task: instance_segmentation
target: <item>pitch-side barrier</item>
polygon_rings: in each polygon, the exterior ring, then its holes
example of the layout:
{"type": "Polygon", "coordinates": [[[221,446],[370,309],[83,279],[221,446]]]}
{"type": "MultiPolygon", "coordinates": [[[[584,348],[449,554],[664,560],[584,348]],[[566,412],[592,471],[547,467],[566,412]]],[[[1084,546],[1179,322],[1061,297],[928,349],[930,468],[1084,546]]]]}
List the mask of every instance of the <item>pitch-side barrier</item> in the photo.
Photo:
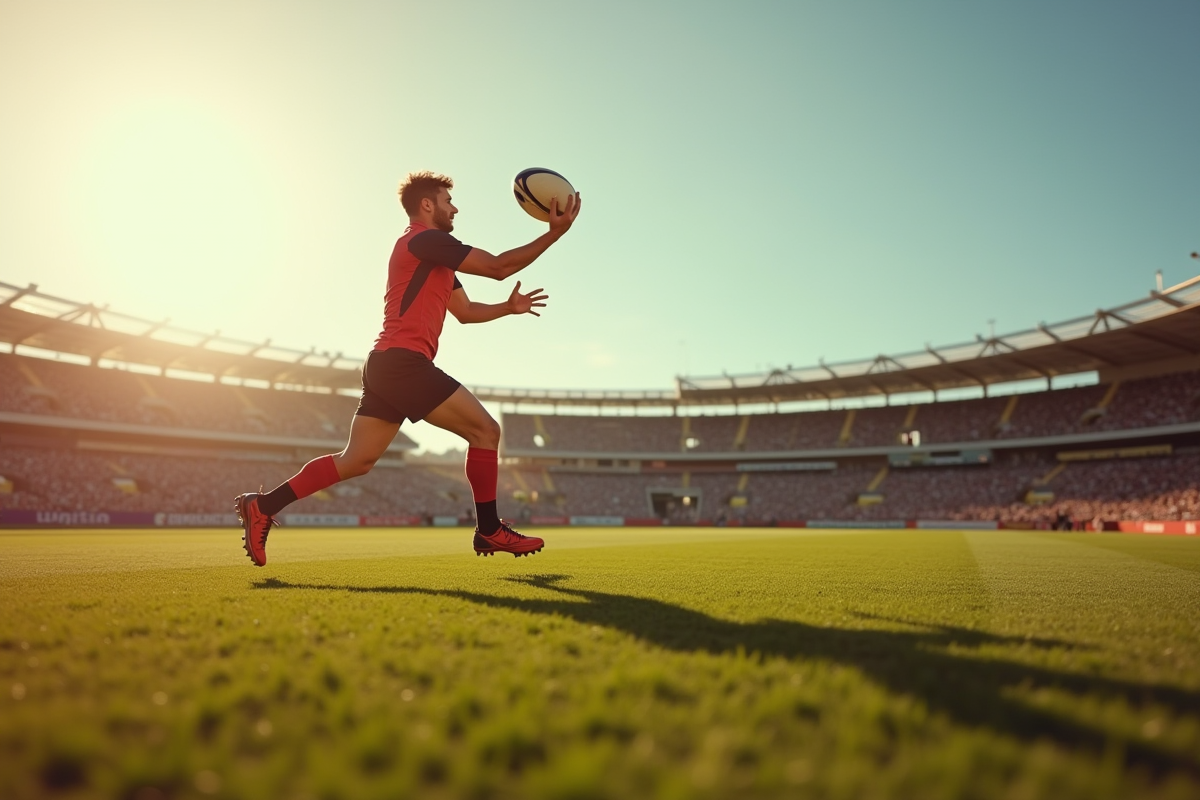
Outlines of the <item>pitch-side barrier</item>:
{"type": "MultiPolygon", "coordinates": [[[[536,515],[519,525],[570,527],[696,527],[700,526],[749,527],[778,527],[828,529],[890,529],[1049,530],[1051,525],[995,521],[931,520],[827,520],[727,521],[699,520],[693,523],[678,523],[660,519],[613,516],[566,516],[536,515]]],[[[231,513],[206,513],[28,510],[2,509],[0,513],[0,527],[17,528],[203,528],[240,526],[236,515],[231,513]]],[[[470,519],[447,516],[312,514],[284,514],[279,517],[286,527],[434,527],[474,526],[470,519]]],[[[1179,521],[1109,521],[1102,524],[1105,532],[1192,536],[1200,534],[1200,520],[1179,521]]],[[[1086,530],[1093,530],[1092,523],[1087,523],[1086,530]]]]}

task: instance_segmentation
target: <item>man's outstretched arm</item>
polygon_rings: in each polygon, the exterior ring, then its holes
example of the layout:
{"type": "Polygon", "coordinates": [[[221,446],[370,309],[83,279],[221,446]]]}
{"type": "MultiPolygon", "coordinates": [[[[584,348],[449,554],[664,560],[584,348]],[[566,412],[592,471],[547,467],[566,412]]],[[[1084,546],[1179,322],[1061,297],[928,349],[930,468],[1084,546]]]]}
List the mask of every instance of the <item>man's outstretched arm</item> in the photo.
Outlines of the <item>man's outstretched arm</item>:
{"type": "Polygon", "coordinates": [[[581,198],[578,194],[568,197],[566,208],[559,214],[557,198],[551,200],[549,230],[530,243],[495,255],[474,246],[458,267],[459,272],[477,275],[498,280],[503,280],[528,266],[568,231],[581,210],[581,198]]]}
{"type": "Polygon", "coordinates": [[[533,309],[544,307],[549,295],[541,294],[543,288],[536,289],[526,294],[520,294],[521,283],[518,281],[506,302],[498,304],[487,304],[470,301],[464,289],[460,287],[452,292],[447,308],[459,322],[465,324],[486,322],[510,315],[530,313],[537,317],[541,315],[533,309]]]}

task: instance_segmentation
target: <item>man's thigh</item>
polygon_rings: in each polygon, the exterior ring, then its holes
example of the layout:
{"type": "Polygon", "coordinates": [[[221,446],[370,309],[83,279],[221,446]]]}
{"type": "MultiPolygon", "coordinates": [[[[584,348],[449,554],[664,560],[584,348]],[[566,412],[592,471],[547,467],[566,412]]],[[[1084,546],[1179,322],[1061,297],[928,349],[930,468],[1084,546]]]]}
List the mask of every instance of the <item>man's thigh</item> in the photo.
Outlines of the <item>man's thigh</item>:
{"type": "Polygon", "coordinates": [[[460,386],[453,394],[426,416],[424,421],[463,437],[469,441],[478,436],[492,431],[496,425],[495,421],[474,395],[466,387],[460,386]]]}
{"type": "Polygon", "coordinates": [[[394,439],[400,428],[400,423],[363,415],[355,415],[352,420],[349,438],[342,455],[348,458],[373,462],[383,455],[394,439]]]}

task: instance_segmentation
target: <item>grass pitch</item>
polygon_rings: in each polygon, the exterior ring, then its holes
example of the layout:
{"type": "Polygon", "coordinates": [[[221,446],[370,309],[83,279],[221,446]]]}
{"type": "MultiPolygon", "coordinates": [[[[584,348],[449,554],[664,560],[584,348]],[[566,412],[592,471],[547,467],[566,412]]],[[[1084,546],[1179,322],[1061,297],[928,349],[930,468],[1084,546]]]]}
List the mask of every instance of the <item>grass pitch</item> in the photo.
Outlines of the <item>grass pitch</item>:
{"type": "Polygon", "coordinates": [[[269,566],[255,570],[242,555],[238,531],[0,533],[0,797],[444,798],[1013,797],[1196,797],[1200,790],[1200,541],[1185,538],[963,531],[822,531],[625,529],[544,531],[548,549],[533,558],[475,558],[466,530],[281,530],[271,535],[269,566]]]}

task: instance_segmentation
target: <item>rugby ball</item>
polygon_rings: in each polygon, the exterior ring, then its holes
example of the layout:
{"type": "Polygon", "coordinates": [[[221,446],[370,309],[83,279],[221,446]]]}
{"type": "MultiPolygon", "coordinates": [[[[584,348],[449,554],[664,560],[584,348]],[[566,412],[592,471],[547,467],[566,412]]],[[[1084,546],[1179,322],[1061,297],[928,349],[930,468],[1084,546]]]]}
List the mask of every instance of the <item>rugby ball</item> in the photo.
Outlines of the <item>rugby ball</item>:
{"type": "Polygon", "coordinates": [[[517,202],[529,215],[543,222],[549,222],[551,198],[558,197],[558,209],[560,213],[565,211],[568,197],[575,194],[575,190],[567,180],[560,174],[551,170],[542,168],[530,168],[522,171],[515,177],[513,188],[517,202]]]}

